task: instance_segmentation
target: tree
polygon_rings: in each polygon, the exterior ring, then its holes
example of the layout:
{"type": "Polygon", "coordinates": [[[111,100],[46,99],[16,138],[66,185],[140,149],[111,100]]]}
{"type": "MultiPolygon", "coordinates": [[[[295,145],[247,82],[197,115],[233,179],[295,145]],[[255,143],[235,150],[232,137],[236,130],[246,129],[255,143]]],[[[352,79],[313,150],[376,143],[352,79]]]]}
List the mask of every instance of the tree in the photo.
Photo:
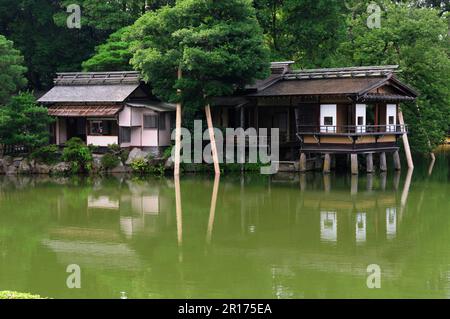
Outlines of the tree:
{"type": "MultiPolygon", "coordinates": [[[[131,61],[135,68],[140,70],[153,87],[155,94],[164,100],[181,102],[191,115],[204,106],[210,132],[212,153],[214,160],[216,175],[220,172],[217,160],[209,106],[212,97],[230,95],[237,89],[242,88],[256,79],[265,77],[269,71],[268,51],[264,44],[262,31],[258,24],[254,9],[249,0],[222,0],[218,1],[202,0],[179,0],[174,7],[165,7],[153,13],[148,13],[138,20],[131,30],[131,37],[134,41],[131,47],[134,55],[131,61]]],[[[179,139],[176,139],[176,158],[179,153],[179,139]]],[[[181,116],[181,106],[177,106],[177,118],[181,116]]],[[[177,137],[180,130],[177,119],[177,137]]],[[[175,173],[179,164],[176,159],[175,173]]]]}
{"type": "Polygon", "coordinates": [[[49,115],[46,108],[38,105],[34,97],[31,93],[22,93],[11,98],[10,102],[6,104],[4,108],[0,109],[0,143],[10,145],[22,145],[27,147],[32,150],[38,147],[45,145],[49,142],[49,125],[53,121],[49,115]]]}
{"type": "Polygon", "coordinates": [[[82,66],[84,71],[89,71],[93,72],[102,71],[125,71],[132,70],[130,63],[132,56],[129,46],[129,43],[124,39],[129,31],[129,27],[124,27],[109,36],[107,42],[101,45],[96,48],[96,54],[87,61],[83,62],[82,66]]]}
{"type": "Polygon", "coordinates": [[[416,152],[429,152],[442,142],[450,123],[450,70],[448,26],[445,18],[439,16],[439,11],[434,9],[421,9],[401,4],[393,4],[386,1],[381,22],[381,28],[369,29],[366,24],[368,15],[364,10],[350,20],[352,32],[348,34],[348,39],[341,44],[334,58],[335,66],[399,64],[401,69],[400,78],[417,89],[420,94],[417,104],[405,103],[402,109],[409,127],[412,147],[416,152]]]}
{"type": "Polygon", "coordinates": [[[24,59],[20,52],[14,48],[12,41],[7,40],[4,36],[0,35],[0,105],[1,105],[7,102],[12,94],[15,93],[26,84],[26,80],[24,76],[26,69],[23,65],[24,59]]]}

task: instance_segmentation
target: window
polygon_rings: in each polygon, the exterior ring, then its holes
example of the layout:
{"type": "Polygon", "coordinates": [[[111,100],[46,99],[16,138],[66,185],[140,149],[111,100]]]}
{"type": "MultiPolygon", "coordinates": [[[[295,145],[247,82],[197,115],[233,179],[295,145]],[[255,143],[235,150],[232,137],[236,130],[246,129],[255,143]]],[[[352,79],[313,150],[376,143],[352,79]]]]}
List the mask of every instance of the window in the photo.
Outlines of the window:
{"type": "Polygon", "coordinates": [[[104,131],[103,121],[91,121],[90,124],[90,134],[93,135],[103,135],[104,131]]]}
{"type": "Polygon", "coordinates": [[[390,125],[394,125],[395,123],[394,124],[395,120],[395,117],[393,116],[389,116],[389,123],[390,125]]]}
{"type": "Polygon", "coordinates": [[[166,118],[165,113],[160,113],[159,116],[159,129],[161,130],[165,130],[166,128],[166,118]]]}
{"type": "Polygon", "coordinates": [[[332,126],[333,124],[333,117],[325,116],[324,119],[324,125],[327,126],[332,126]]]}
{"type": "Polygon", "coordinates": [[[144,118],[144,129],[155,129],[158,127],[157,124],[157,115],[144,115],[143,120],[144,118]]]}
{"type": "Polygon", "coordinates": [[[121,127],[120,130],[120,137],[121,143],[131,143],[131,128],[129,127],[121,127]]]}
{"type": "Polygon", "coordinates": [[[89,134],[92,135],[103,135],[103,136],[112,134],[113,121],[107,120],[90,120],[89,123],[89,134]]]}
{"type": "Polygon", "coordinates": [[[356,125],[364,125],[364,117],[362,116],[358,116],[357,121],[358,124],[356,125]]]}

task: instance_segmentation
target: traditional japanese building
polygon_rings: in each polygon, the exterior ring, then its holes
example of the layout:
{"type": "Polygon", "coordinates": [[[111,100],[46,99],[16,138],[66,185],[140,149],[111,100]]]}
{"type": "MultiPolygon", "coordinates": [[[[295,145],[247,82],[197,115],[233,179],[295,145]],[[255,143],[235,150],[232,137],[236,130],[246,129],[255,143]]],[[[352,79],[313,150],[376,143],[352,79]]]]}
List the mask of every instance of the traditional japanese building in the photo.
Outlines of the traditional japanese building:
{"type": "Polygon", "coordinates": [[[38,101],[47,106],[50,114],[56,118],[56,122],[52,129],[55,144],[61,145],[73,137],[79,137],[89,145],[104,147],[112,144],[116,144],[122,147],[139,147],[150,151],[156,154],[171,144],[171,129],[173,125],[175,105],[161,102],[153,95],[149,86],[142,82],[138,72],[106,72],[102,73],[59,73],[54,82],[55,86],[38,101]]]}
{"type": "Polygon", "coordinates": [[[398,155],[398,139],[403,137],[407,140],[407,126],[404,122],[399,103],[414,101],[417,96],[415,90],[398,80],[395,74],[399,66],[352,67],[346,68],[300,70],[294,71],[291,67],[293,62],[276,62],[271,64],[271,75],[266,79],[257,82],[235,96],[216,99],[213,117],[216,126],[222,127],[265,128],[279,128],[282,154],[284,160],[300,160],[300,170],[305,169],[305,161],[311,155],[325,155],[325,161],[333,154],[352,154],[357,162],[357,154],[369,155],[369,163],[373,153],[379,153],[384,159],[386,153],[393,153],[396,167],[400,165],[398,155]]]}

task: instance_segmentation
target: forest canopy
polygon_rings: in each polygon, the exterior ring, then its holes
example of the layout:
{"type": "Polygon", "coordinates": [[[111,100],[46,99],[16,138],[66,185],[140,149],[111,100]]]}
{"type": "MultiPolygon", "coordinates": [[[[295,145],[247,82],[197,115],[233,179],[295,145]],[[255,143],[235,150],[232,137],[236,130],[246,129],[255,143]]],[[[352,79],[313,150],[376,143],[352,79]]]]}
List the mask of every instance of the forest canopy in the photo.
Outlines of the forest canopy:
{"type": "MultiPolygon", "coordinates": [[[[414,151],[427,152],[442,141],[450,125],[450,41],[449,37],[450,3],[445,0],[311,0],[248,0],[249,5],[253,7],[255,25],[247,31],[256,30],[256,45],[267,51],[270,60],[295,60],[297,68],[304,68],[398,64],[401,70],[399,77],[419,91],[420,96],[416,104],[403,104],[405,119],[409,126],[414,151]],[[367,8],[374,3],[380,8],[380,28],[368,27],[368,20],[373,13],[367,8]]],[[[152,17],[175,6],[176,0],[117,0],[111,1],[81,0],[77,2],[81,7],[81,28],[69,29],[65,23],[69,15],[65,8],[74,1],[62,0],[0,0],[0,63],[2,74],[2,87],[0,91],[0,104],[4,104],[22,88],[40,92],[52,87],[55,72],[74,71],[106,71],[139,69],[157,87],[156,79],[147,72],[152,50],[146,27],[152,28],[152,17]],[[136,27],[142,31],[139,37],[136,27]],[[142,47],[136,46],[136,40],[142,47]]],[[[164,21],[159,31],[168,33],[167,43],[172,40],[172,33],[176,33],[180,41],[188,44],[190,58],[199,53],[193,47],[203,48],[198,39],[206,40],[213,25],[210,20],[214,18],[199,14],[188,17],[182,17],[194,23],[197,18],[208,27],[203,31],[195,27],[184,31],[178,27],[179,19],[173,24],[164,21]]],[[[189,0],[193,7],[221,4],[221,1],[189,0]]],[[[237,85],[252,81],[265,73],[260,69],[249,77],[237,79],[237,85]]],[[[200,64],[191,59],[190,66],[193,72],[200,64]]],[[[186,63],[188,54],[184,52],[185,58],[177,57],[176,61],[186,63]]],[[[219,34],[211,33],[211,39],[221,39],[219,34]]],[[[164,98],[169,97],[156,88],[156,92],[164,98]]],[[[174,87],[180,83],[170,82],[174,87]]]]}

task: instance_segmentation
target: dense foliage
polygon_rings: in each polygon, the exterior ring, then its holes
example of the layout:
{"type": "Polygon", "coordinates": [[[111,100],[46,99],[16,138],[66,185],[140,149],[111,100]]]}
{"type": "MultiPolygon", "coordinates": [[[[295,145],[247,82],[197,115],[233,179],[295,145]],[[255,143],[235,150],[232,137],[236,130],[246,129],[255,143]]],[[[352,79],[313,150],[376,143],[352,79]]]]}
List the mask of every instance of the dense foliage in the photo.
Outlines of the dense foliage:
{"type": "MultiPolygon", "coordinates": [[[[227,94],[265,74],[269,55],[272,60],[296,60],[296,67],[327,67],[378,64],[399,64],[402,71],[399,77],[419,91],[420,97],[416,104],[403,104],[403,110],[406,122],[410,124],[410,137],[414,151],[427,152],[441,141],[450,125],[449,74],[449,44],[450,2],[443,0],[376,0],[381,9],[381,29],[367,27],[368,6],[374,0],[233,0],[223,1],[201,0],[118,0],[109,1],[83,0],[77,1],[82,11],[81,29],[69,29],[66,24],[67,16],[66,7],[74,2],[69,0],[0,0],[0,35],[0,61],[1,74],[0,105],[4,104],[25,84],[24,73],[30,90],[38,91],[48,89],[56,72],[85,70],[90,71],[129,70],[133,67],[140,70],[153,87],[156,94],[167,101],[177,101],[176,88],[183,89],[185,124],[212,96],[227,94]],[[183,80],[177,82],[177,70],[180,64],[183,70],[183,80]]],[[[2,112],[2,123],[7,119],[2,112]]]]}
{"type": "Polygon", "coordinates": [[[37,104],[34,96],[30,93],[23,93],[12,97],[10,101],[4,107],[0,108],[0,143],[4,144],[25,146],[31,150],[47,144],[50,136],[49,131],[49,124],[53,121],[48,115],[47,109],[37,104]]]}
{"type": "Polygon", "coordinates": [[[244,0],[212,1],[180,0],[172,7],[165,7],[155,12],[147,13],[134,24],[131,31],[133,57],[131,61],[134,67],[141,71],[147,81],[151,82],[156,95],[167,101],[177,101],[179,97],[174,87],[181,90],[180,98],[185,106],[185,111],[195,112],[206,105],[211,97],[229,95],[239,88],[267,75],[269,66],[268,51],[264,45],[263,35],[256,18],[255,11],[250,1],[244,0]],[[181,80],[177,80],[177,71],[180,67],[184,76],[181,80]]]}
{"type": "Polygon", "coordinates": [[[15,93],[26,84],[26,80],[24,76],[26,69],[23,65],[23,57],[18,50],[13,47],[13,42],[6,39],[4,36],[0,35],[0,105],[8,101],[11,95],[11,94],[15,93]]]}
{"type": "Polygon", "coordinates": [[[132,56],[131,52],[129,48],[129,44],[126,40],[126,36],[128,33],[129,27],[124,27],[109,36],[107,41],[96,48],[96,54],[91,58],[83,63],[82,66],[84,71],[96,72],[107,71],[115,71],[119,70],[124,71],[128,71],[132,70],[130,63],[132,56]]]}
{"type": "Polygon", "coordinates": [[[64,149],[62,158],[66,162],[70,163],[72,173],[86,173],[91,171],[93,158],[92,153],[88,146],[80,139],[75,137],[67,141],[64,149]]]}

